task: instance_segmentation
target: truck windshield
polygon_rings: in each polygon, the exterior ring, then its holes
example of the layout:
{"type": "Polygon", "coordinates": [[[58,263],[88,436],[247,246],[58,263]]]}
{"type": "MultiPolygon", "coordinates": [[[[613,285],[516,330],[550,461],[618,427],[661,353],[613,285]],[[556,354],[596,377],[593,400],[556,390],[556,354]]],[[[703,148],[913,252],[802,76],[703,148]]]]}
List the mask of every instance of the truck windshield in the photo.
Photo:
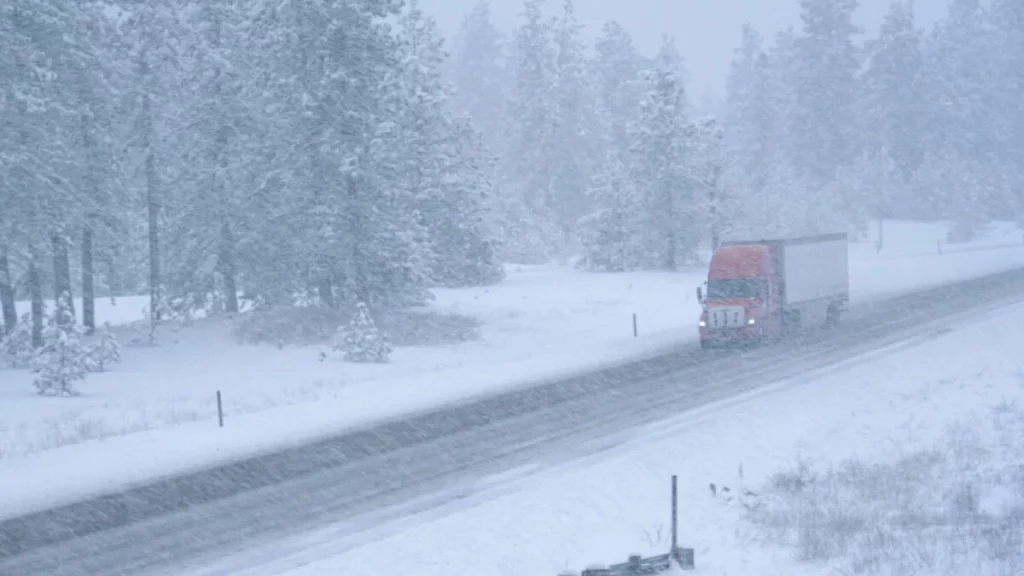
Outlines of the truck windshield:
{"type": "Polygon", "coordinates": [[[742,298],[754,298],[759,296],[763,293],[764,279],[750,278],[748,279],[723,279],[709,280],[707,286],[707,299],[713,299],[742,298]]]}

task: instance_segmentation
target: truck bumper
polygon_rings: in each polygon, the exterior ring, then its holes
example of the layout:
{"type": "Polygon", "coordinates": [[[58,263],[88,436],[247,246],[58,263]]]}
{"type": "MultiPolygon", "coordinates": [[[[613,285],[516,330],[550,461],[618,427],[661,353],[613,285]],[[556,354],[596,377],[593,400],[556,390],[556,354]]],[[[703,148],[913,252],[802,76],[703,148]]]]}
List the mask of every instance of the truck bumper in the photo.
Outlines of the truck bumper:
{"type": "Polygon", "coordinates": [[[715,329],[709,329],[705,327],[699,329],[700,339],[703,347],[707,348],[713,345],[733,343],[748,343],[760,341],[764,334],[762,327],[758,325],[746,326],[739,328],[715,329]]]}

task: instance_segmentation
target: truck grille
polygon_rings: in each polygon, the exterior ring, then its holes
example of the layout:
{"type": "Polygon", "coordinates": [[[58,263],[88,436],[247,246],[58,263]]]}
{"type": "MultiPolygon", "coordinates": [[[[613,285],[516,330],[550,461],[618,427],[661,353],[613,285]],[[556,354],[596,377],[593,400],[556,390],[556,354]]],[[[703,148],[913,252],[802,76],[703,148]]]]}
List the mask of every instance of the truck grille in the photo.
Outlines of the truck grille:
{"type": "Polygon", "coordinates": [[[708,319],[708,326],[711,328],[738,328],[744,326],[745,318],[745,310],[741,307],[721,307],[719,308],[713,308],[709,310],[708,319]]]}

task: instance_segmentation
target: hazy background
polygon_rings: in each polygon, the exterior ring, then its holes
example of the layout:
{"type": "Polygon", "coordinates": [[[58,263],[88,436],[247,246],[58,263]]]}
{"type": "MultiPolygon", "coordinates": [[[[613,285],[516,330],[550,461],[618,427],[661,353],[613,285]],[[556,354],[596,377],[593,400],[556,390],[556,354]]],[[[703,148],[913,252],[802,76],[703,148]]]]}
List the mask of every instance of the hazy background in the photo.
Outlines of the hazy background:
{"type": "MultiPolygon", "coordinates": [[[[617,19],[632,35],[639,49],[646,55],[654,55],[662,33],[673,34],[687,62],[692,100],[698,100],[708,91],[716,100],[723,95],[725,77],[733,50],[739,45],[741,25],[750,22],[766,39],[787,26],[799,26],[799,0],[576,0],[575,7],[579,20],[587,26],[588,37],[596,33],[604,22],[617,19]]],[[[458,28],[464,15],[479,0],[419,0],[424,10],[434,15],[446,36],[450,38],[458,28]]],[[[506,32],[518,24],[523,0],[489,0],[494,20],[506,32]]],[[[859,0],[858,23],[872,32],[876,29],[892,0],[859,0]]],[[[930,29],[935,22],[947,13],[948,0],[916,0],[915,4],[919,25],[930,29]]],[[[548,0],[548,9],[554,14],[561,8],[562,0],[548,0]]]]}

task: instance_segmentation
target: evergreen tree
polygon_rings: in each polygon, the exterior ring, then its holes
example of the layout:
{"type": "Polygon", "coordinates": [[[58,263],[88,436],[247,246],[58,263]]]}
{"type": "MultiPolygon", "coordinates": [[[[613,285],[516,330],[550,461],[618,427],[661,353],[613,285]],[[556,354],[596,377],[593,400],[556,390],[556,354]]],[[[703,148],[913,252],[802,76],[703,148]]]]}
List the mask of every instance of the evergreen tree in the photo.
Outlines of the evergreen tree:
{"type": "Polygon", "coordinates": [[[75,322],[72,311],[70,294],[64,293],[58,300],[55,313],[49,320],[45,335],[45,345],[37,350],[32,360],[32,369],[37,375],[34,384],[39,394],[67,396],[76,394],[74,387],[76,382],[84,380],[88,371],[89,357],[88,353],[81,343],[81,330],[75,322]]]}
{"type": "Polygon", "coordinates": [[[632,183],[627,167],[619,153],[609,151],[603,168],[590,192],[596,208],[580,220],[576,228],[583,255],[576,265],[584,270],[603,272],[618,272],[639,269],[643,263],[642,239],[639,233],[639,224],[641,220],[641,199],[632,183]]]}
{"type": "Polygon", "coordinates": [[[388,363],[392,349],[387,337],[379,331],[373,321],[368,308],[364,303],[360,302],[356,306],[356,312],[354,317],[349,323],[338,330],[335,336],[334,351],[342,355],[343,360],[350,362],[367,363],[388,363]]]}
{"type": "Polygon", "coordinates": [[[996,105],[1004,121],[1000,123],[998,135],[1008,188],[1015,191],[1010,209],[1015,213],[1018,222],[1024,225],[1024,101],[1020,98],[1024,90],[1024,3],[1014,0],[992,0],[990,16],[994,33],[994,48],[991,54],[994,58],[994,77],[997,81],[996,92],[996,105]]]}
{"type": "Polygon", "coordinates": [[[555,26],[554,35],[555,48],[554,95],[555,122],[549,159],[554,165],[551,184],[552,207],[566,237],[570,235],[577,221],[588,209],[587,192],[597,165],[599,142],[594,124],[596,113],[594,94],[587,71],[586,49],[582,39],[583,27],[576,19],[573,0],[563,0],[562,13],[555,26]]]}
{"type": "Polygon", "coordinates": [[[644,66],[643,58],[637,51],[629,34],[619,23],[613,21],[603,25],[601,34],[594,44],[595,56],[591,64],[591,74],[597,95],[597,107],[604,133],[606,148],[618,155],[621,162],[626,162],[629,145],[628,127],[634,121],[643,95],[641,72],[644,66]]]}
{"type": "Polygon", "coordinates": [[[27,313],[4,337],[0,338],[0,367],[5,368],[18,369],[30,367],[33,354],[33,348],[30,317],[27,313]]]}
{"type": "Polygon", "coordinates": [[[868,44],[868,68],[862,79],[866,98],[862,113],[866,124],[872,128],[866,132],[865,142],[870,156],[879,156],[883,150],[899,169],[904,181],[908,181],[921,160],[923,127],[922,67],[921,38],[914,26],[913,4],[904,0],[895,0],[883,22],[878,37],[868,44]]]}
{"type": "MultiPolygon", "coordinates": [[[[811,182],[820,186],[832,180],[838,167],[851,163],[858,153],[860,144],[856,121],[857,75],[860,65],[853,39],[858,30],[851,21],[858,0],[800,0],[803,34],[797,38],[796,49],[798,68],[796,92],[798,104],[794,134],[798,148],[798,168],[811,182]]],[[[847,205],[855,199],[846,199],[847,205]]]]}
{"type": "Polygon", "coordinates": [[[407,195],[413,200],[429,255],[431,276],[434,283],[446,286],[458,286],[487,284],[500,279],[504,273],[495,259],[494,247],[482,219],[483,201],[489,187],[480,158],[483,152],[477,134],[467,122],[452,119],[446,105],[450,95],[441,80],[440,65],[446,55],[434,22],[421,14],[414,0],[399,22],[399,35],[402,48],[400,93],[396,117],[406,135],[398,143],[401,147],[395,149],[396,159],[404,168],[401,178],[407,195]]]}
{"type": "Polygon", "coordinates": [[[116,337],[110,330],[109,322],[98,332],[98,340],[89,348],[88,366],[91,371],[104,372],[110,365],[121,362],[121,347],[116,337]]]}
{"type": "MultiPolygon", "coordinates": [[[[701,117],[687,128],[686,142],[689,146],[686,152],[690,165],[690,180],[695,187],[695,196],[702,198],[702,202],[707,208],[707,213],[703,215],[707,224],[707,232],[701,236],[709,239],[712,250],[717,249],[720,243],[723,229],[722,209],[730,203],[730,198],[726,197],[722,185],[722,175],[725,169],[725,159],[723,147],[724,131],[717,121],[711,117],[701,117]]],[[[701,214],[695,217],[700,220],[701,214]]]]}
{"type": "Polygon", "coordinates": [[[698,197],[696,186],[688,169],[687,147],[687,125],[684,114],[685,98],[682,83],[678,77],[679,59],[674,42],[665,36],[657,57],[654,69],[646,73],[646,95],[641,104],[639,120],[633,125],[631,154],[635,161],[631,164],[632,178],[642,198],[642,215],[639,223],[643,240],[644,268],[674,270],[686,260],[694,258],[701,236],[705,203],[698,197]]]}
{"type": "Polygon", "coordinates": [[[489,0],[479,0],[464,19],[455,40],[451,68],[455,90],[451,103],[452,110],[459,114],[467,114],[476,128],[482,132],[485,145],[490,150],[498,150],[501,136],[501,111],[503,107],[507,71],[505,67],[505,36],[493,25],[489,0]]]}
{"type": "Polygon", "coordinates": [[[495,230],[488,220],[488,209],[492,188],[484,158],[484,146],[481,135],[465,120],[455,120],[449,128],[451,135],[447,144],[441,151],[445,154],[444,171],[442,178],[443,201],[446,207],[432,224],[433,278],[436,284],[451,287],[480,286],[497,283],[505,278],[505,270],[498,257],[500,249],[495,230]]]}
{"type": "Polygon", "coordinates": [[[556,102],[554,97],[556,82],[556,56],[551,26],[543,17],[543,0],[527,0],[524,6],[523,23],[516,33],[511,62],[514,84],[505,109],[503,154],[499,177],[502,183],[498,205],[502,212],[505,259],[512,262],[537,263],[548,261],[563,252],[564,240],[556,210],[558,202],[554,181],[556,170],[556,102]]]}
{"type": "Polygon", "coordinates": [[[937,26],[928,44],[928,56],[926,62],[926,79],[929,97],[926,139],[930,157],[918,180],[936,183],[931,189],[916,186],[926,196],[915,198],[921,202],[930,202],[944,207],[943,216],[954,220],[957,225],[952,234],[958,241],[973,238],[1003,199],[1003,190],[987,184],[995,181],[990,171],[1002,172],[1003,166],[999,145],[1000,117],[993,74],[992,35],[985,9],[978,0],[952,0],[948,19],[937,26]]]}

